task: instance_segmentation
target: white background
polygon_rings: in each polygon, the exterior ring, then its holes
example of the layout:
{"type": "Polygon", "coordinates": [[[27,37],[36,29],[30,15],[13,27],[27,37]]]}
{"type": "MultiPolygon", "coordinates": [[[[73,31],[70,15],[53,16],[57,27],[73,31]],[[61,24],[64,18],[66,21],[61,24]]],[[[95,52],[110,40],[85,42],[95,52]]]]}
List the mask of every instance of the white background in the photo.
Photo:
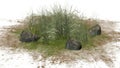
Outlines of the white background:
{"type": "MultiPolygon", "coordinates": [[[[13,19],[13,20],[18,19],[24,18],[25,17],[31,13],[32,11],[35,12],[40,11],[40,9],[49,8],[53,6],[55,4],[59,4],[63,6],[64,7],[69,7],[71,6],[79,11],[83,13],[83,15],[90,17],[103,19],[108,20],[120,21],[120,10],[119,8],[120,4],[119,0],[0,0],[0,20],[13,19]]],[[[29,55],[28,52],[20,51],[11,51],[11,49],[5,47],[0,47],[0,68],[37,68],[37,66],[44,65],[45,63],[46,67],[44,68],[54,68],[52,67],[61,68],[70,68],[71,65],[71,68],[110,68],[105,62],[101,59],[98,61],[92,62],[90,63],[83,60],[81,60],[74,64],[72,63],[71,62],[70,66],[64,63],[59,65],[60,64],[52,64],[48,63],[48,60],[46,60],[46,63],[42,62],[43,61],[36,62],[31,58],[33,57],[29,55]]],[[[114,67],[111,68],[119,68],[120,68],[120,52],[119,48],[120,46],[120,42],[118,41],[119,42],[112,41],[114,42],[109,43],[103,47],[112,60],[114,67]]],[[[15,25],[16,22],[12,23],[7,21],[0,21],[0,28],[3,27],[11,25],[15,25]]],[[[115,23],[115,27],[112,27],[114,30],[120,32],[120,23],[115,23]]],[[[2,32],[1,30],[0,34],[2,32]]],[[[1,35],[0,37],[2,37],[1,35]]]]}
{"type": "Polygon", "coordinates": [[[82,13],[84,15],[88,17],[103,19],[108,20],[120,21],[120,7],[119,9],[120,4],[120,0],[0,0],[0,19],[18,19],[23,18],[28,15],[33,11],[36,12],[36,11],[40,11],[40,9],[48,8],[56,4],[63,5],[61,6],[67,7],[71,7],[71,6],[75,9],[76,9],[82,13]]]}

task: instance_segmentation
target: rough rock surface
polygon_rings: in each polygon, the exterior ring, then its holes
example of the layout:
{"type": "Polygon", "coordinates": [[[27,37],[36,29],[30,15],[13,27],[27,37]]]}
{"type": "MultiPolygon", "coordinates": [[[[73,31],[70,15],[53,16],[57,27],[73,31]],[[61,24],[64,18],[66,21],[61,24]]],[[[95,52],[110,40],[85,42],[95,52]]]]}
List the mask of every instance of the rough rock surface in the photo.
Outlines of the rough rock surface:
{"type": "Polygon", "coordinates": [[[92,36],[101,35],[101,29],[100,24],[99,26],[98,24],[94,26],[89,29],[89,35],[92,36]]]}
{"type": "Polygon", "coordinates": [[[81,43],[79,41],[71,39],[69,39],[68,41],[67,39],[66,46],[65,48],[71,50],[80,50],[82,47],[81,43]]]}
{"type": "Polygon", "coordinates": [[[20,41],[23,42],[30,42],[37,41],[41,38],[37,35],[35,35],[28,31],[22,31],[20,35],[20,41]]]}

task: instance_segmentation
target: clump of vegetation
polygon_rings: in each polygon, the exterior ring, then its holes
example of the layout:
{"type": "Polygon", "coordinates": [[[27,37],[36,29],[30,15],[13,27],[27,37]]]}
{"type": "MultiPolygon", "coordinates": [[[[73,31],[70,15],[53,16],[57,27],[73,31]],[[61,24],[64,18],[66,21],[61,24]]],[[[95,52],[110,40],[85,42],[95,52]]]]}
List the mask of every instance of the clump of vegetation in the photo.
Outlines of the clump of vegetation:
{"type": "Polygon", "coordinates": [[[68,9],[63,9],[59,6],[57,7],[56,7],[52,10],[54,11],[41,11],[43,12],[39,15],[32,14],[27,21],[28,26],[27,29],[28,30],[36,34],[41,36],[42,38],[43,43],[47,43],[52,40],[59,40],[68,39],[69,37],[73,37],[80,40],[85,41],[87,40],[87,29],[88,29],[86,25],[85,20],[84,20],[77,15],[78,14],[73,11],[71,10],[73,9],[67,10],[68,9]]]}
{"type": "MultiPolygon", "coordinates": [[[[94,21],[96,23],[94,23],[91,21],[86,19],[86,20],[79,16],[78,16],[77,12],[73,11],[75,10],[69,9],[71,10],[60,8],[62,7],[58,6],[54,8],[53,7],[52,11],[43,10],[41,13],[42,14],[31,14],[31,16],[27,17],[25,22],[24,20],[24,22],[26,25],[24,30],[27,30],[33,33],[34,34],[36,34],[40,36],[40,40],[36,42],[26,43],[22,43],[24,48],[26,48],[32,50],[34,49],[39,51],[43,53],[48,56],[49,54],[49,56],[58,54],[63,53],[61,52],[65,50],[66,39],[67,40],[69,38],[73,38],[78,40],[82,43],[83,47],[83,49],[86,48],[88,49],[95,46],[96,45],[98,45],[100,43],[101,39],[106,39],[108,38],[107,35],[103,34],[99,37],[95,37],[99,40],[95,40],[95,38],[90,37],[87,32],[88,32],[88,29],[92,26],[90,25],[94,25],[98,22],[94,21]],[[99,41],[98,43],[95,41],[99,41]]],[[[18,33],[20,34],[20,32],[15,32],[18,33]]]]}

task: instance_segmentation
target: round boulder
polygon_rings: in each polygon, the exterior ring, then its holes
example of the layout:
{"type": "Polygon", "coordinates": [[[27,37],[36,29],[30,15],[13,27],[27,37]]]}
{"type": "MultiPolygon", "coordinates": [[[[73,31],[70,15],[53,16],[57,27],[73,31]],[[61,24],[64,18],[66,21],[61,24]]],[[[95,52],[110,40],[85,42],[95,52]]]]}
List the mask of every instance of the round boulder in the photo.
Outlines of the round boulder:
{"type": "Polygon", "coordinates": [[[81,43],[79,41],[71,39],[69,39],[68,41],[67,39],[66,46],[65,48],[71,50],[80,50],[82,47],[81,43]]]}
{"type": "Polygon", "coordinates": [[[98,24],[94,26],[89,29],[89,35],[92,36],[101,35],[101,29],[100,24],[99,26],[98,24]]]}
{"type": "Polygon", "coordinates": [[[37,41],[41,38],[37,35],[33,35],[31,32],[27,31],[22,31],[20,35],[20,41],[23,42],[30,42],[37,41]]]}

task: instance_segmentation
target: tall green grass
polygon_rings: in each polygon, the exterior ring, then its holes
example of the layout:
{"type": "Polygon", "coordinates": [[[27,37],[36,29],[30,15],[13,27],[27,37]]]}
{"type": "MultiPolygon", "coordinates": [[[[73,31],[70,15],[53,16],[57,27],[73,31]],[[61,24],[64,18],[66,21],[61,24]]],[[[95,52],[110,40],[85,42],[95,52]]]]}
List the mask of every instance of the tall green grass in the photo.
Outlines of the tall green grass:
{"type": "MultiPolygon", "coordinates": [[[[24,43],[24,47],[30,49],[35,49],[39,51],[43,52],[48,55],[52,55],[57,54],[64,50],[65,50],[66,40],[70,38],[76,39],[80,41],[81,42],[83,47],[85,48],[88,47],[88,48],[94,46],[94,42],[95,42],[94,38],[90,38],[87,32],[88,32],[88,28],[89,29],[91,24],[93,25],[97,23],[93,23],[93,21],[86,20],[82,18],[79,16],[78,16],[77,12],[73,11],[75,10],[69,9],[64,9],[60,7],[62,6],[57,6],[53,8],[52,7],[52,11],[44,10],[42,10],[42,12],[38,14],[32,14],[26,19],[25,23],[27,23],[27,26],[25,30],[28,30],[35,34],[39,35],[40,36],[40,40],[36,42],[34,42],[27,44],[29,43],[24,43]],[[89,22],[90,24],[86,23],[89,22]]],[[[101,37],[101,39],[106,38],[106,34],[104,38],[104,36],[98,37],[99,40],[101,37]]],[[[98,39],[97,41],[99,41],[98,39]]],[[[96,43],[95,44],[96,46],[96,43]]]]}
{"type": "Polygon", "coordinates": [[[67,10],[68,9],[64,9],[59,6],[58,6],[54,8],[53,7],[52,11],[43,10],[41,14],[38,15],[32,14],[28,20],[28,30],[29,30],[34,33],[38,35],[42,38],[43,43],[49,43],[50,40],[54,40],[54,39],[58,40],[63,39],[69,39],[67,38],[73,37],[81,41],[81,42],[86,41],[87,41],[87,27],[85,23],[84,23],[85,21],[80,18],[76,13],[76,12],[71,9],[67,10]]]}

